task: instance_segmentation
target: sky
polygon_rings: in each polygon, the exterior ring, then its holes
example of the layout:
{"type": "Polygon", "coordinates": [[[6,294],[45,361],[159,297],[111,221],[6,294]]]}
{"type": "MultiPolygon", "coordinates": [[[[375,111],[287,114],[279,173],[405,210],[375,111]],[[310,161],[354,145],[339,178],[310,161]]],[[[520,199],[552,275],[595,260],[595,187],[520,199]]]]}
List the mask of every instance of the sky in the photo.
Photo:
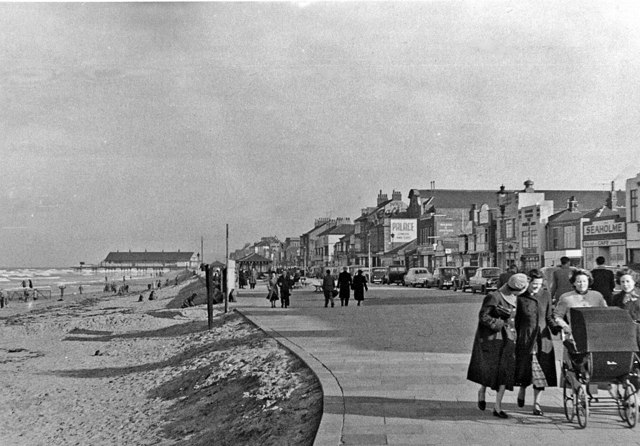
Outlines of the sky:
{"type": "Polygon", "coordinates": [[[640,172],[637,144],[640,130],[640,2],[575,1],[424,1],[406,2],[17,3],[0,3],[0,266],[68,266],[102,261],[110,251],[198,251],[204,239],[204,261],[224,260],[228,223],[230,252],[265,236],[295,237],[309,231],[318,217],[358,217],[362,208],[375,205],[378,192],[401,191],[405,202],[410,189],[444,188],[459,189],[521,189],[527,178],[539,189],[609,189],[611,180],[624,190],[624,180],[640,172]]]}

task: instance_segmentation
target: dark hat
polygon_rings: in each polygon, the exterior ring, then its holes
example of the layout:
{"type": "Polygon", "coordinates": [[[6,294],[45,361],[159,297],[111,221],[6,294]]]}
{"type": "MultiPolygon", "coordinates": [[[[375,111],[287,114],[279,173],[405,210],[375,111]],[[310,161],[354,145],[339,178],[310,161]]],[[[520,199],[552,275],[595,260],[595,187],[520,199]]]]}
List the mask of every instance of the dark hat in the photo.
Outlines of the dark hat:
{"type": "Polygon", "coordinates": [[[517,273],[512,275],[509,279],[507,283],[508,287],[515,291],[521,291],[528,287],[529,282],[528,278],[525,274],[517,273]]]}

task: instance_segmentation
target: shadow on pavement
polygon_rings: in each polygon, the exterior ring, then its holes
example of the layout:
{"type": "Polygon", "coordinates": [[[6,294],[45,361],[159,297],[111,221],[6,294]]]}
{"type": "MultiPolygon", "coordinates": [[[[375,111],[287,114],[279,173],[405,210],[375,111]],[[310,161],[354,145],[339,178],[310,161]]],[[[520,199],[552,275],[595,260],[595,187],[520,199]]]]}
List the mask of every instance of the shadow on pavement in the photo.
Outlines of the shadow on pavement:
{"type": "MultiPolygon", "coordinates": [[[[342,401],[344,401],[344,414],[351,415],[391,418],[420,419],[427,421],[439,421],[462,420],[483,422],[489,420],[501,423],[524,424],[541,428],[564,429],[571,430],[577,428],[577,423],[570,423],[566,420],[561,407],[542,407],[545,413],[543,417],[534,416],[528,412],[522,413],[523,409],[516,409],[514,405],[504,404],[503,409],[512,416],[508,420],[502,420],[492,416],[491,404],[488,403],[486,411],[480,411],[476,406],[476,402],[463,402],[436,400],[397,399],[391,398],[358,396],[340,398],[328,396],[325,400],[325,413],[343,414],[342,401]]],[[[620,428],[619,424],[614,423],[613,427],[620,428]]]]}

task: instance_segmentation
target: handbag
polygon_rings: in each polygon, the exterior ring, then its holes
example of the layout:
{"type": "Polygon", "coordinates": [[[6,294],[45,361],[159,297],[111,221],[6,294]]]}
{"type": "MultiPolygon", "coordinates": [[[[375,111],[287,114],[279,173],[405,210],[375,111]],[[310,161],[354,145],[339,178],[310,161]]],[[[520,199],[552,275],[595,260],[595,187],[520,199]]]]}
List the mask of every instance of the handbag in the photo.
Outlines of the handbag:
{"type": "Polygon", "coordinates": [[[511,315],[511,310],[499,304],[495,307],[495,312],[497,316],[498,317],[502,319],[509,319],[511,315]]]}
{"type": "Polygon", "coordinates": [[[339,291],[335,289],[334,289],[331,291],[332,297],[337,297],[339,293],[339,291]]]}

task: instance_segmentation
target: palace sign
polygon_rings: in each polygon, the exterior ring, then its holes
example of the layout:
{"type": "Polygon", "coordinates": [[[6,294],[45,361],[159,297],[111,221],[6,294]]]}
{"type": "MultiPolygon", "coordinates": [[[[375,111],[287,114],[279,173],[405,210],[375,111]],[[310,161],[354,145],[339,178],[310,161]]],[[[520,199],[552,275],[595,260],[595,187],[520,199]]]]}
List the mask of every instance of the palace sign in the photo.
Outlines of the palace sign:
{"type": "Polygon", "coordinates": [[[390,231],[392,238],[392,243],[407,243],[417,238],[417,219],[390,219],[390,231]]]}

